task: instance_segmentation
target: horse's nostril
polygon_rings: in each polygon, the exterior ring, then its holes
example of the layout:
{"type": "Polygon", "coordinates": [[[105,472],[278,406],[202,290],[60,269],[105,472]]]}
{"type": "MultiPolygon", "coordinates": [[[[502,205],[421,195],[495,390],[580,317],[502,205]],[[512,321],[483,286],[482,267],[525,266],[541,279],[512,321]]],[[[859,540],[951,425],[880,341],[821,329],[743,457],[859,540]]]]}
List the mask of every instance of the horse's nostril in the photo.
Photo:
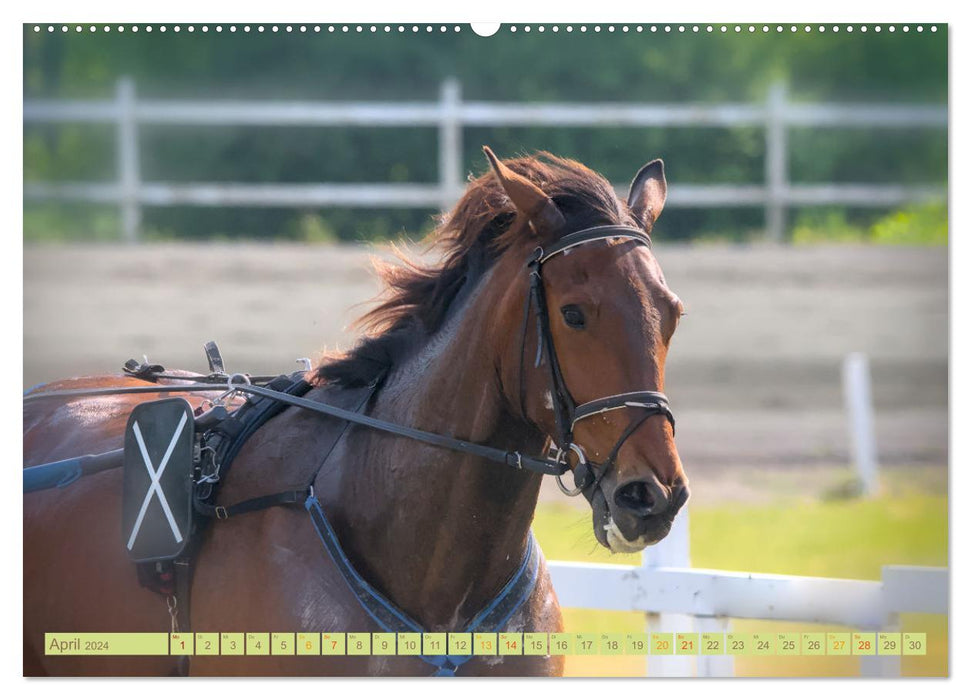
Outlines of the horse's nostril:
{"type": "Polygon", "coordinates": [[[620,508],[631,512],[642,518],[663,510],[665,505],[653,485],[645,481],[632,481],[618,488],[614,497],[615,504],[620,508]]]}

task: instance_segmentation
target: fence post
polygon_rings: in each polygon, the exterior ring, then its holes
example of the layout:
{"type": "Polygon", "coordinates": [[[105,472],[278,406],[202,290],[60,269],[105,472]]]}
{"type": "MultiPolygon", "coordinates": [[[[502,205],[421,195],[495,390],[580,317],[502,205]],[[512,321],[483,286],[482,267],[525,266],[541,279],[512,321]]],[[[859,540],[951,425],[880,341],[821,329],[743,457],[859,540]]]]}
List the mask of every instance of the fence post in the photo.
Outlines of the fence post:
{"type": "MultiPolygon", "coordinates": [[[[667,537],[659,543],[644,550],[642,557],[642,568],[668,567],[690,568],[690,546],[688,509],[684,508],[677,516],[667,537]]],[[[672,656],[650,655],[647,661],[648,675],[660,677],[687,677],[695,675],[695,659],[691,656],[672,656]]],[[[675,613],[664,613],[658,614],[648,613],[646,617],[646,631],[653,632],[687,633],[693,631],[694,620],[691,615],[675,613]]]]}
{"type": "MultiPolygon", "coordinates": [[[[722,655],[699,655],[696,660],[697,666],[697,677],[734,677],[734,657],[725,651],[722,655]]],[[[704,616],[695,617],[696,629],[699,633],[713,632],[724,635],[730,631],[730,620],[726,617],[704,616]]]]}
{"type": "MultiPolygon", "coordinates": [[[[901,676],[901,670],[902,648],[900,654],[880,656],[878,647],[877,654],[872,656],[866,655],[860,657],[860,676],[865,677],[880,677],[897,678],[901,676]]],[[[900,632],[900,624],[899,615],[894,613],[889,615],[884,627],[878,631],[900,632]]]]}
{"type": "Polygon", "coordinates": [[[442,84],[440,90],[441,120],[439,128],[439,173],[441,193],[441,207],[448,210],[456,201],[460,195],[462,186],[462,126],[460,110],[461,104],[461,85],[456,78],[448,78],[442,84]]]}
{"type": "Polygon", "coordinates": [[[867,496],[875,496],[879,489],[878,463],[874,425],[869,364],[866,354],[855,352],[847,355],[843,363],[843,390],[851,450],[857,476],[862,487],[863,494],[867,496]]]}
{"type": "Polygon", "coordinates": [[[784,82],[776,82],[769,89],[766,117],[766,144],[765,167],[766,193],[765,221],[767,238],[774,243],[781,243],[785,241],[786,233],[786,201],[788,186],[788,154],[786,113],[787,89],[784,82]]]}
{"type": "Polygon", "coordinates": [[[133,80],[128,77],[121,77],[116,86],[116,98],[118,110],[117,137],[117,148],[120,214],[123,241],[130,243],[138,242],[140,220],[141,216],[139,198],[140,183],[137,117],[135,111],[136,94],[133,80]]]}

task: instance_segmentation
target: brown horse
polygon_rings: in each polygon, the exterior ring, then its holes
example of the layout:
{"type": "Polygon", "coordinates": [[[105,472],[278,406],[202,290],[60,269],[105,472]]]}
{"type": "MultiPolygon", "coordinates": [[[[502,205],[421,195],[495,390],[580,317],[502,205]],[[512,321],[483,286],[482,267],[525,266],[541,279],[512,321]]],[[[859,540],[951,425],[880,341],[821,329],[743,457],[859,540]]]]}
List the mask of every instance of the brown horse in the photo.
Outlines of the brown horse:
{"type": "MultiPolygon", "coordinates": [[[[363,319],[370,333],[346,355],[328,357],[306,377],[314,386],[305,397],[356,410],[376,376],[385,379],[364,410],[371,416],[475,442],[536,455],[562,431],[553,404],[561,398],[549,381],[550,352],[534,361],[543,326],[523,319],[529,281],[523,267],[538,247],[553,246],[571,233],[601,226],[620,226],[650,234],[667,196],[662,164],[655,160],[637,173],[627,203],[618,199],[608,181],[579,163],[545,154],[500,162],[487,150],[495,170],[472,181],[460,201],[431,236],[443,256],[432,267],[410,262],[382,270],[388,296],[363,319]]],[[[508,580],[527,550],[542,476],[361,427],[292,407],[272,419],[247,441],[218,497],[224,504],[307,484],[316,472],[313,486],[349,561],[369,584],[429,631],[460,631],[508,580]]],[[[164,675],[177,673],[177,657],[45,657],[44,632],[169,631],[171,618],[162,597],[140,587],[121,544],[121,470],[107,470],[62,488],[24,494],[24,672],[28,675],[164,675]]],[[[682,310],[648,245],[621,236],[567,248],[543,265],[541,288],[549,314],[546,325],[564,385],[579,403],[631,391],[663,391],[665,357],[682,310]]],[[[303,507],[277,507],[214,522],[208,527],[198,557],[191,595],[193,631],[379,631],[327,555],[303,507]]],[[[687,484],[674,443],[673,420],[643,411],[634,404],[596,414],[569,427],[578,450],[610,467],[585,484],[597,541],[615,551],[636,551],[663,538],[687,495],[687,484]]],[[[29,465],[120,448],[128,411],[154,395],[39,400],[24,406],[24,460],[29,465]]],[[[421,659],[400,656],[194,656],[189,671],[195,675],[429,675],[434,669],[421,659]]],[[[535,587],[505,625],[508,631],[561,631],[561,612],[541,555],[535,587]]],[[[563,657],[474,657],[458,668],[458,675],[559,675],[563,657]]],[[[40,390],[144,384],[140,380],[107,376],[57,382],[40,390]]]]}

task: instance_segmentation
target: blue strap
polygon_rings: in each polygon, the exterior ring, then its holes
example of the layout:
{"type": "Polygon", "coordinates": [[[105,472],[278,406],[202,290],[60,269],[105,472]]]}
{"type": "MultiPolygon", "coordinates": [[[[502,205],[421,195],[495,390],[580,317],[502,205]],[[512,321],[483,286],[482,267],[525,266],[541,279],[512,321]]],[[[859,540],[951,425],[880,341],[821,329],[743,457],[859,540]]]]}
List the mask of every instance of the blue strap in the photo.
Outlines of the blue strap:
{"type": "MultiPolygon", "coordinates": [[[[356,570],[340,546],[338,539],[315,495],[311,492],[304,504],[325,549],[355,596],[365,611],[383,631],[397,633],[404,632],[421,633],[425,631],[419,624],[370,585],[356,570]]],[[[538,579],[540,551],[531,531],[523,561],[496,597],[477,614],[466,628],[466,633],[479,630],[500,631],[532,592],[538,579]]],[[[419,657],[436,668],[435,676],[454,676],[457,669],[473,656],[443,655],[419,657]]]]}
{"type": "Polygon", "coordinates": [[[76,481],[82,474],[81,457],[68,459],[23,469],[23,492],[25,493],[57,487],[64,487],[76,481]]]}
{"type": "Polygon", "coordinates": [[[497,596],[475,616],[466,628],[467,632],[483,631],[494,632],[502,631],[509,620],[533,592],[539,573],[540,550],[531,531],[530,532],[525,555],[521,564],[497,596]]]}
{"type": "Polygon", "coordinates": [[[312,494],[306,498],[305,505],[324,547],[363,608],[381,629],[386,632],[415,632],[420,633],[424,631],[419,624],[395,606],[369,584],[355,569],[340,546],[336,534],[326,517],[317,498],[312,494]]]}

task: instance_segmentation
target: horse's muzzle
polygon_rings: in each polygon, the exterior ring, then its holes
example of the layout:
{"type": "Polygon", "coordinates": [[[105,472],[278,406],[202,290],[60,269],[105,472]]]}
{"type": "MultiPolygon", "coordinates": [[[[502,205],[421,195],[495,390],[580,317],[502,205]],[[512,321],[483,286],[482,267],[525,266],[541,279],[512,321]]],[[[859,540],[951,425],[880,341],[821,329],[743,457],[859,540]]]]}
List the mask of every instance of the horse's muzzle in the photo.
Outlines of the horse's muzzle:
{"type": "Polygon", "coordinates": [[[627,481],[612,489],[598,489],[590,495],[595,536],[600,544],[614,552],[636,552],[663,539],[670,531],[674,518],[689,498],[689,488],[680,482],[668,489],[652,478],[627,481]]]}

